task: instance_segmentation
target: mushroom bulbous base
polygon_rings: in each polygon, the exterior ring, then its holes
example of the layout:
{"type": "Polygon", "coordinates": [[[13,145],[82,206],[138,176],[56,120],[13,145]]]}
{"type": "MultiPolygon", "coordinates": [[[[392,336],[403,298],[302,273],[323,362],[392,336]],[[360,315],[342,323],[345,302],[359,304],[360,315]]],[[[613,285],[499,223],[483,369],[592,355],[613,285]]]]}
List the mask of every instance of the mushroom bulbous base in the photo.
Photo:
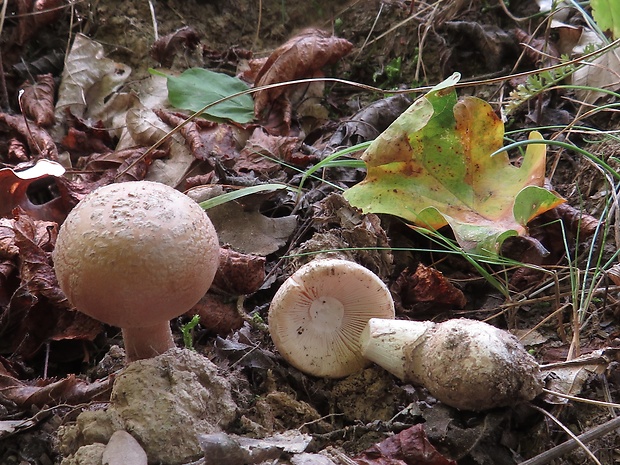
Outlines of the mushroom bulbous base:
{"type": "Polygon", "coordinates": [[[432,395],[447,405],[464,410],[479,411],[493,408],[510,406],[522,401],[531,400],[542,392],[543,383],[539,365],[514,336],[504,331],[482,322],[464,319],[454,319],[435,325],[429,332],[424,343],[405,350],[406,364],[410,365],[404,371],[414,373],[413,377],[429,390],[432,395]]]}
{"type": "Polygon", "coordinates": [[[538,364],[513,335],[483,322],[465,319],[455,319],[440,323],[394,320],[370,319],[360,339],[363,355],[404,381],[423,386],[436,398],[445,404],[459,409],[477,411],[512,405],[520,401],[531,400],[542,392],[543,384],[542,377],[538,364]]]}

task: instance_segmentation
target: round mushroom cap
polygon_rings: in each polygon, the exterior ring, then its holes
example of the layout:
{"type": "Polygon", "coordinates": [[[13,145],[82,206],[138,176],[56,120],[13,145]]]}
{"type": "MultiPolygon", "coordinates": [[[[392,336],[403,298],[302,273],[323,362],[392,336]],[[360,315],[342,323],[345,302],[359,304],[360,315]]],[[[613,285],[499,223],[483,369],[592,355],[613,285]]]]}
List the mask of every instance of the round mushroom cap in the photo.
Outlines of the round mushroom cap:
{"type": "Polygon", "coordinates": [[[164,184],[146,181],[137,181],[107,185],[97,189],[85,197],[70,213],[61,227],[53,255],[55,271],[61,288],[72,305],[82,312],[102,322],[119,327],[145,327],[169,320],[186,312],[201,299],[210,287],[219,263],[219,245],[216,232],[209,218],[199,205],[184,194],[164,184]]]}
{"type": "Polygon", "coordinates": [[[301,371],[314,376],[338,378],[357,372],[370,363],[362,357],[359,338],[369,318],[394,318],[394,304],[388,289],[378,276],[359,264],[342,259],[324,259],[313,261],[303,266],[285,281],[273,298],[269,312],[269,331],[277,349],[289,363],[301,371]]]}

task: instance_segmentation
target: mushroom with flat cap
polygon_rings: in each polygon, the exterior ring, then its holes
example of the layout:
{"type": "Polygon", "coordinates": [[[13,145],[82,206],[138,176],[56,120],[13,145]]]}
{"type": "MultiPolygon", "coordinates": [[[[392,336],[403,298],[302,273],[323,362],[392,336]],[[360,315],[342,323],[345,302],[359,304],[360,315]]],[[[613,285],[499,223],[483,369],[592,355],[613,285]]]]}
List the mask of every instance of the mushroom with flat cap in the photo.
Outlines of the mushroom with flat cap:
{"type": "Polygon", "coordinates": [[[394,307],[390,292],[378,276],[359,264],[341,259],[317,259],[301,267],[283,283],[271,302],[269,313],[269,331],[276,347],[282,356],[292,365],[301,371],[315,376],[337,378],[346,376],[360,370],[370,363],[362,357],[359,340],[369,318],[394,318],[394,307]]]}
{"type": "Polygon", "coordinates": [[[212,283],[219,261],[219,245],[215,229],[208,217],[198,204],[180,192],[164,184],[146,181],[137,181],[107,185],[97,189],[86,196],[70,213],[61,227],[53,255],[55,271],[61,288],[72,305],[82,312],[102,322],[122,328],[127,361],[153,357],[174,347],[169,320],[186,312],[202,298],[212,283]]]}

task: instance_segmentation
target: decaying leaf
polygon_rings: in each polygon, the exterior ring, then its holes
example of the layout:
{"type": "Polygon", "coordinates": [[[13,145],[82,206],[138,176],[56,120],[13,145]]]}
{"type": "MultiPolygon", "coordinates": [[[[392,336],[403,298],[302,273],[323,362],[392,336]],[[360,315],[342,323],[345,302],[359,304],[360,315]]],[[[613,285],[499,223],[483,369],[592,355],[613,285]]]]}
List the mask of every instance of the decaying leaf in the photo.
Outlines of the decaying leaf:
{"type": "Polygon", "coordinates": [[[575,92],[578,98],[588,103],[592,103],[608,94],[593,89],[597,88],[615,91],[620,90],[620,49],[614,48],[595,58],[575,72],[572,77],[572,83],[577,86],[583,86],[592,88],[590,89],[579,89],[575,92]]]}
{"type": "Polygon", "coordinates": [[[441,272],[433,268],[424,265],[420,263],[414,272],[408,269],[404,270],[395,282],[391,290],[398,298],[398,303],[406,308],[411,306],[416,303],[426,303],[451,306],[458,308],[463,308],[467,302],[465,296],[461,290],[457,288],[445,278],[441,272]]]}
{"type": "MultiPolygon", "coordinates": [[[[188,121],[179,131],[186,141],[193,155],[198,159],[202,159],[206,158],[205,151],[205,145],[201,138],[198,125],[195,121],[188,121]]],[[[155,114],[164,122],[172,128],[176,127],[184,122],[186,118],[163,110],[164,109],[154,109],[155,114]]]]}
{"type": "Polygon", "coordinates": [[[240,173],[254,172],[261,178],[269,179],[273,177],[274,173],[281,170],[283,166],[278,160],[290,162],[293,155],[300,145],[299,139],[294,137],[268,135],[262,128],[256,128],[234,162],[234,170],[240,173]]]}
{"type": "MultiPolygon", "coordinates": [[[[255,82],[256,87],[294,80],[313,76],[326,65],[334,63],[350,52],[353,46],[346,40],[331,36],[324,31],[316,29],[307,29],[288,41],[273,52],[257,74],[255,82]]],[[[290,86],[282,86],[256,92],[254,111],[257,116],[261,117],[277,99],[282,97],[286,98],[286,94],[290,92],[290,86]]]]}
{"type": "Polygon", "coordinates": [[[9,400],[22,407],[27,408],[33,406],[42,407],[46,405],[56,405],[61,404],[74,405],[97,400],[108,400],[112,386],[111,379],[99,380],[89,383],[77,378],[72,374],[60,380],[47,379],[32,383],[23,382],[7,374],[0,373],[0,388],[4,398],[9,400]]]}
{"type": "Polygon", "coordinates": [[[28,160],[28,151],[25,144],[17,138],[14,137],[9,139],[7,147],[7,158],[10,163],[17,164],[29,161],[28,160]]]}
{"type": "Polygon", "coordinates": [[[265,258],[260,256],[244,254],[235,251],[229,248],[220,248],[220,254],[219,265],[210,290],[223,294],[231,296],[237,296],[251,294],[257,291],[262,284],[265,278],[265,258]]]}
{"type": "Polygon", "coordinates": [[[154,160],[165,156],[166,152],[162,150],[155,150],[151,152],[145,157],[144,155],[147,151],[147,147],[132,147],[130,148],[100,154],[96,153],[81,159],[76,167],[84,172],[78,174],[80,180],[85,183],[92,183],[91,190],[102,185],[108,184],[116,179],[116,182],[123,182],[141,180],[145,178],[148,168],[154,160]],[[117,178],[119,172],[123,174],[117,178]]]}
{"type": "MultiPolygon", "coordinates": [[[[260,213],[258,204],[245,207],[235,200],[208,209],[208,214],[218,232],[220,243],[229,245],[233,249],[239,252],[261,256],[266,256],[276,251],[286,244],[290,236],[297,227],[297,217],[292,215],[283,217],[270,218],[260,213]]],[[[199,203],[224,193],[220,186],[208,187],[209,186],[198,187],[189,192],[190,197],[199,203]]]]}
{"type": "Polygon", "coordinates": [[[4,350],[12,350],[15,356],[32,357],[44,342],[72,339],[92,340],[101,332],[102,324],[83,314],[71,310],[66,298],[58,286],[51,259],[51,252],[55,243],[58,228],[56,223],[35,220],[18,209],[16,218],[2,224],[3,236],[3,247],[18,251],[19,260],[17,266],[18,280],[7,289],[10,298],[7,305],[0,305],[0,318],[4,331],[0,340],[0,347],[4,350]]]}
{"type": "Polygon", "coordinates": [[[108,102],[108,98],[128,77],[131,71],[129,67],[116,62],[106,57],[102,45],[82,34],[78,33],[75,37],[74,42],[66,59],[58,95],[58,100],[56,104],[56,121],[64,121],[66,111],[69,110],[74,116],[85,117],[87,112],[91,115],[100,114],[108,102]]]}
{"type": "MultiPolygon", "coordinates": [[[[368,170],[366,179],[344,193],[345,198],[353,205],[367,212],[393,214],[433,232],[447,225],[451,227],[459,243],[465,250],[487,255],[497,255],[503,241],[510,236],[527,235],[527,223],[533,218],[565,201],[544,188],[546,150],[543,143],[529,144],[520,167],[511,164],[505,151],[491,156],[502,148],[504,130],[502,122],[495,114],[489,104],[477,98],[467,97],[457,102],[454,86],[460,76],[454,75],[418,100],[393,123],[362,155],[368,170]]],[[[532,132],[530,138],[537,140],[543,138],[538,132],[532,132]]]]}
{"type": "Polygon", "coordinates": [[[186,313],[186,316],[191,317],[198,315],[200,318],[200,323],[204,330],[209,334],[217,334],[225,337],[243,326],[244,320],[241,314],[237,308],[237,300],[225,295],[211,293],[209,292],[202,297],[199,302],[186,313]]]}
{"type": "Polygon", "coordinates": [[[50,74],[36,76],[36,83],[24,85],[22,88],[23,92],[20,102],[26,117],[34,120],[37,125],[43,127],[51,126],[55,122],[54,111],[54,98],[55,86],[53,76],[50,74]]]}
{"type": "Polygon", "coordinates": [[[33,7],[33,16],[35,28],[40,28],[47,24],[57,21],[64,13],[65,2],[62,0],[35,0],[33,7]]]}
{"type": "Polygon", "coordinates": [[[64,205],[62,200],[56,200],[54,193],[56,186],[55,181],[64,174],[65,170],[62,165],[42,158],[30,168],[22,170],[15,170],[8,168],[0,169],[0,217],[11,217],[14,208],[19,207],[35,219],[61,222],[68,212],[68,206],[64,205]]]}
{"type": "Polygon", "coordinates": [[[30,157],[34,159],[44,158],[55,161],[58,161],[58,150],[54,141],[47,131],[31,123],[27,122],[24,116],[20,115],[11,115],[4,113],[0,113],[0,123],[4,124],[26,141],[30,150],[30,157]]]}
{"type": "MultiPolygon", "coordinates": [[[[569,395],[576,396],[580,394],[587,380],[594,374],[600,375],[609,369],[610,365],[619,360],[620,350],[617,348],[609,348],[605,349],[599,349],[568,361],[562,361],[555,363],[540,366],[544,373],[549,373],[547,389],[551,391],[557,392],[569,395]]],[[[543,397],[546,402],[557,404],[566,404],[569,400],[554,395],[551,393],[546,393],[543,397]]]]}
{"type": "Polygon", "coordinates": [[[438,452],[428,440],[425,433],[423,424],[417,424],[395,435],[390,437],[366,450],[354,458],[355,463],[359,465],[456,465],[455,461],[447,459],[438,452]]]}
{"type": "Polygon", "coordinates": [[[297,216],[270,218],[256,210],[246,211],[242,206],[235,202],[230,203],[209,209],[209,216],[217,230],[221,242],[229,244],[235,249],[244,253],[266,256],[283,247],[297,226],[297,216]]]}
{"type": "MultiPolygon", "coordinates": [[[[168,158],[155,160],[148,172],[147,180],[159,182],[172,186],[177,186],[185,176],[191,165],[195,159],[192,155],[181,134],[175,133],[160,148],[168,150],[169,154],[168,158]]],[[[149,146],[155,143],[168,134],[171,128],[158,118],[151,109],[143,108],[133,108],[128,111],[126,116],[127,128],[127,136],[133,140],[133,145],[140,145],[149,146]]]]}
{"type": "Polygon", "coordinates": [[[405,94],[397,94],[397,95],[378,100],[365,107],[349,118],[339,126],[329,141],[328,146],[334,149],[341,147],[346,147],[358,144],[367,141],[374,140],[382,132],[404,111],[410,106],[412,102],[409,96],[405,94]]]}
{"type": "Polygon", "coordinates": [[[174,59],[178,52],[184,49],[193,50],[197,47],[200,42],[200,34],[191,27],[187,26],[179,29],[156,40],[151,47],[150,55],[164,67],[168,68],[173,64],[174,59]]]}

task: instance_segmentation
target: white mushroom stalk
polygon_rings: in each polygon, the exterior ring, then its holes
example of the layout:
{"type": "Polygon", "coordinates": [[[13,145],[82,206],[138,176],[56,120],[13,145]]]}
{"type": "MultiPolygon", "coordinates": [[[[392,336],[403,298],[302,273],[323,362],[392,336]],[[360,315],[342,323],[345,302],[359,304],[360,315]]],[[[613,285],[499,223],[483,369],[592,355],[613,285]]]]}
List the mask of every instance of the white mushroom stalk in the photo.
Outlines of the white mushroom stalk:
{"type": "Polygon", "coordinates": [[[313,261],[303,266],[284,282],[272,300],[269,312],[269,331],[276,347],[282,356],[293,366],[306,373],[316,376],[338,378],[354,373],[368,365],[369,361],[362,357],[359,342],[360,336],[370,318],[394,318],[394,305],[389,291],[383,282],[373,273],[359,264],[342,259],[322,259],[313,261]]]}
{"type": "Polygon", "coordinates": [[[426,387],[433,396],[442,402],[458,409],[478,411],[498,407],[509,406],[521,401],[531,400],[542,392],[543,384],[539,365],[513,335],[483,322],[465,319],[455,319],[440,323],[377,319],[370,319],[360,338],[361,352],[363,356],[373,361],[404,381],[426,387]]]}
{"type": "Polygon", "coordinates": [[[82,312],[102,322],[122,328],[128,362],[161,354],[174,346],[169,324],[169,320],[183,314],[198,302],[210,287],[219,263],[219,244],[214,227],[206,214],[197,203],[169,186],[147,181],[137,181],[104,186],[87,195],[70,213],[60,229],[53,256],[55,271],[61,288],[72,305],[82,312]]]}

